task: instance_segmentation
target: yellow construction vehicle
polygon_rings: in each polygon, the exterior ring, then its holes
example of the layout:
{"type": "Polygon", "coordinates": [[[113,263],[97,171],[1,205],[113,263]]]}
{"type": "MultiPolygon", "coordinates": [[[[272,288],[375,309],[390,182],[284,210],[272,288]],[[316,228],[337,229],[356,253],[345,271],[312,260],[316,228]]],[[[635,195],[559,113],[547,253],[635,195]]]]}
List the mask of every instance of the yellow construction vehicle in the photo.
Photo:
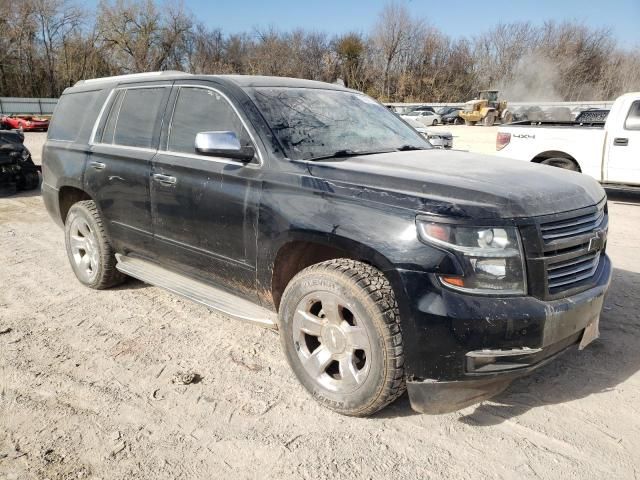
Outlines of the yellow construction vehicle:
{"type": "Polygon", "coordinates": [[[507,102],[502,100],[498,100],[498,90],[486,90],[479,92],[477,99],[466,102],[463,109],[458,115],[464,120],[466,125],[475,125],[480,122],[485,126],[491,126],[499,120],[502,123],[511,123],[513,116],[507,107],[507,102]]]}

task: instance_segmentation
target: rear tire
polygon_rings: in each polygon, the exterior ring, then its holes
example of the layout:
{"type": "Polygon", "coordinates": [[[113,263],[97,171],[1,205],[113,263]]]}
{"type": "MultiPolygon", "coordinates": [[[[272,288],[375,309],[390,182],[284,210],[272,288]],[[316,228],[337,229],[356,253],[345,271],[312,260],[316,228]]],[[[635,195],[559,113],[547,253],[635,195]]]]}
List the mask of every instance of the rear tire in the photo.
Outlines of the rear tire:
{"type": "Polygon", "coordinates": [[[320,404],[340,414],[363,417],[373,414],[398,398],[405,390],[403,342],[398,309],[392,288],[383,273],[368,264],[348,259],[334,259],[311,266],[296,275],[285,289],[279,309],[280,337],[287,360],[299,381],[320,404]]]}
{"type": "Polygon", "coordinates": [[[65,224],[65,241],[68,258],[76,276],[83,285],[93,289],[105,289],[122,283],[127,277],[116,269],[116,263],[115,253],[107,238],[100,215],[95,204],[92,200],[86,200],[73,204],[68,212],[65,224]]]}
{"type": "Polygon", "coordinates": [[[551,166],[568,170],[573,171],[579,172],[580,170],[576,162],[570,159],[566,158],[558,157],[550,158],[541,161],[540,164],[551,166]]]}

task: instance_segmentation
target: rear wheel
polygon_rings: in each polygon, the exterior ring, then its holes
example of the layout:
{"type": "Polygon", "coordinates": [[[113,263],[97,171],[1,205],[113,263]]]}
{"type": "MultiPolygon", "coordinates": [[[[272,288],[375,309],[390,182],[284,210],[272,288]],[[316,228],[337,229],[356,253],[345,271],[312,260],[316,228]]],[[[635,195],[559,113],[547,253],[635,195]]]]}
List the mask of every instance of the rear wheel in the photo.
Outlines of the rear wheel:
{"type": "Polygon", "coordinates": [[[553,158],[549,158],[541,161],[540,163],[542,164],[574,171],[579,171],[579,168],[575,161],[571,159],[559,157],[555,157],[553,158]]]}
{"type": "Polygon", "coordinates": [[[286,357],[297,378],[319,403],[341,414],[356,416],[366,416],[374,413],[398,398],[405,390],[403,345],[397,304],[390,284],[380,271],[364,263],[346,259],[336,259],[314,265],[297,274],[284,291],[280,307],[280,335],[286,357]]]}
{"type": "Polygon", "coordinates": [[[81,283],[90,288],[97,289],[105,289],[123,282],[126,277],[116,269],[115,253],[108,240],[101,219],[94,202],[90,200],[75,203],[69,210],[65,224],[65,240],[68,257],[75,275],[81,283]]]}

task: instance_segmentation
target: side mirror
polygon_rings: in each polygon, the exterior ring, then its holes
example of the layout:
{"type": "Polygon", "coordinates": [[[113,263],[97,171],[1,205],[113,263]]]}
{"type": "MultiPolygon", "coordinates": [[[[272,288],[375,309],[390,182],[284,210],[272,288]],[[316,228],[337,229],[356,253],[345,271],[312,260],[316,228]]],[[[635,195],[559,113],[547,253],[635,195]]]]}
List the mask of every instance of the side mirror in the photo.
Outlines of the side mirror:
{"type": "Polygon", "coordinates": [[[237,159],[243,161],[251,161],[255,155],[255,149],[251,146],[241,146],[240,142],[235,132],[229,131],[211,131],[207,132],[200,132],[196,135],[195,142],[195,148],[198,153],[205,155],[216,156],[237,159]]]}

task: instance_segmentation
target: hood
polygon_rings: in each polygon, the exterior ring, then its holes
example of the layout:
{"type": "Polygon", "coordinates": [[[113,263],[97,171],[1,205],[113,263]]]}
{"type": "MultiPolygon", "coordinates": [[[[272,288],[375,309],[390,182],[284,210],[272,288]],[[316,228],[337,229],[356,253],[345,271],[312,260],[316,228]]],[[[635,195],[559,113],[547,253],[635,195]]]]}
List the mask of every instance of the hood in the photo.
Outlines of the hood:
{"type": "Polygon", "coordinates": [[[404,208],[409,208],[421,213],[454,217],[479,219],[532,217],[567,211],[595,205],[605,196],[604,189],[593,179],[585,175],[552,167],[487,155],[479,155],[461,151],[428,150],[386,153],[309,163],[309,171],[313,176],[327,181],[326,188],[339,195],[353,195],[359,198],[404,208]]]}

